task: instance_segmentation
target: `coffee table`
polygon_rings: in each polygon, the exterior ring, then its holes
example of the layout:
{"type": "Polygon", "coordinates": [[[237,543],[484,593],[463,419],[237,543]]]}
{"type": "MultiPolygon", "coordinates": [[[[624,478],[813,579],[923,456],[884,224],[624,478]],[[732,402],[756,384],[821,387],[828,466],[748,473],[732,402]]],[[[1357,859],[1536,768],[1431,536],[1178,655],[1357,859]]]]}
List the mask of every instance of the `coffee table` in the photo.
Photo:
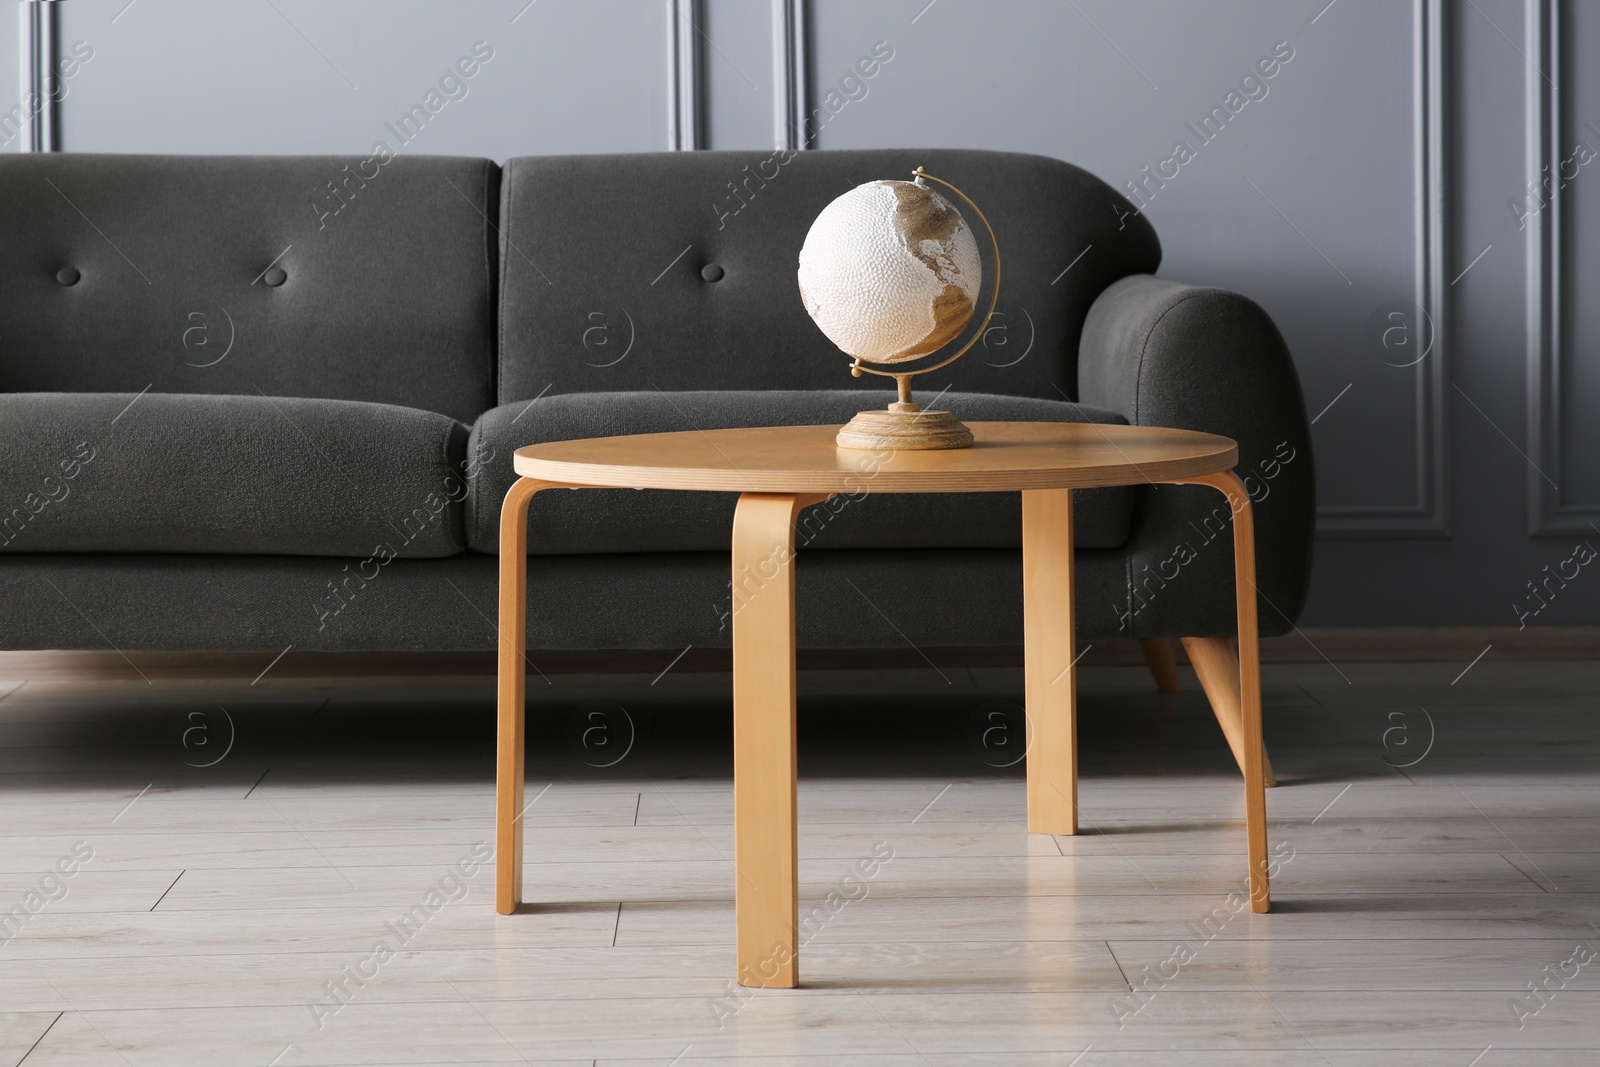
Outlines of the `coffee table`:
{"type": "Polygon", "coordinates": [[[1226,437],[1176,429],[1091,424],[976,422],[974,447],[959,450],[875,452],[836,447],[837,425],[708,430],[547,443],[517,449],[513,465],[520,478],[507,494],[501,519],[496,852],[496,908],[502,914],[514,913],[522,899],[527,538],[529,501],[540,490],[555,488],[648,488],[740,493],[732,529],[736,953],[738,981],[749,986],[794,987],[798,982],[795,577],[794,525],[801,509],[841,492],[902,493],[1021,492],[1026,714],[1032,734],[1025,760],[1029,831],[1067,835],[1077,833],[1076,683],[1073,584],[1072,489],[1146,483],[1203,484],[1223,492],[1233,511],[1239,675],[1234,732],[1245,780],[1249,898],[1256,913],[1269,908],[1252,510],[1246,488],[1234,473],[1238,447],[1226,437]]]}

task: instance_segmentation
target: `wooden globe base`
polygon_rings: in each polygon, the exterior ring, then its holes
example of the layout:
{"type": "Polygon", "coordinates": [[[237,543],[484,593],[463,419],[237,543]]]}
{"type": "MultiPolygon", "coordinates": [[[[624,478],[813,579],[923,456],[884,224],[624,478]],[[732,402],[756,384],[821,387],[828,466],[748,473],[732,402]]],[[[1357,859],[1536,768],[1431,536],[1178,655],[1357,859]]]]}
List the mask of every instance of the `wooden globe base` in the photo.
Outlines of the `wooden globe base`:
{"type": "Polygon", "coordinates": [[[956,449],[971,447],[974,441],[971,431],[947,411],[925,411],[917,403],[897,402],[889,405],[887,410],[870,410],[860,412],[836,434],[836,446],[853,449],[930,450],[956,449]]]}

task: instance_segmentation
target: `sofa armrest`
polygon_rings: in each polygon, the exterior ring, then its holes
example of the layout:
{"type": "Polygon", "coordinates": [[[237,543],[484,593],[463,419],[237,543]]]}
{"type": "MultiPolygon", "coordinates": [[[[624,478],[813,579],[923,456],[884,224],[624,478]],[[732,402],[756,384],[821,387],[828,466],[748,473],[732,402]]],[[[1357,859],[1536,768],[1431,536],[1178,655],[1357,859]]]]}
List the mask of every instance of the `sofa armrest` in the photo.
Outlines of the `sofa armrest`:
{"type": "MultiPolygon", "coordinates": [[[[1091,306],[1082,336],[1079,360],[1080,401],[1122,413],[1132,424],[1184,428],[1229,436],[1240,445],[1237,472],[1245,482],[1255,513],[1260,630],[1265,636],[1287,632],[1300,615],[1309,581],[1315,523],[1315,485],[1309,425],[1298,378],[1285,343],[1271,319],[1257,304],[1235,293],[1135,275],[1111,285],[1091,306]]],[[[1235,630],[1228,506],[1208,487],[1145,486],[1140,489],[1129,546],[1127,602],[1113,606],[1121,636],[1221,636],[1235,630]]]]}

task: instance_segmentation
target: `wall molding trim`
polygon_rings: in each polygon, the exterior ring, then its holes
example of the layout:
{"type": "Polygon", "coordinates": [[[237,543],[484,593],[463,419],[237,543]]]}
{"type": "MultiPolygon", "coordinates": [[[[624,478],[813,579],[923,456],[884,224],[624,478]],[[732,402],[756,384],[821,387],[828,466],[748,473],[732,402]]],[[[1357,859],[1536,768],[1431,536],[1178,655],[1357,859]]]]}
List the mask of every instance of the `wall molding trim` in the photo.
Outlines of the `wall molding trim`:
{"type": "Polygon", "coordinates": [[[1448,288],[1445,275],[1448,250],[1449,201],[1446,163],[1449,113],[1446,106],[1449,70],[1447,59],[1447,0],[1417,0],[1413,12],[1413,109],[1415,125],[1422,134],[1415,144],[1413,193],[1417,207],[1414,235],[1416,272],[1412,299],[1429,322],[1432,353],[1415,365],[1416,503],[1400,505],[1361,505],[1325,506],[1318,509],[1317,535],[1332,538],[1446,538],[1450,533],[1448,406],[1446,402],[1449,325],[1448,288]]]}
{"type": "MultiPolygon", "coordinates": [[[[1563,501],[1559,487],[1563,455],[1563,367],[1570,358],[1564,328],[1565,236],[1561,189],[1555,188],[1525,238],[1527,339],[1526,370],[1529,536],[1542,537],[1592,534],[1600,522],[1600,503],[1580,504],[1563,501]]],[[[1564,113],[1563,78],[1563,0],[1526,0],[1525,38],[1535,59],[1525,74],[1526,126],[1526,168],[1537,182],[1547,170],[1560,183],[1564,113]]]]}
{"type": "Polygon", "coordinates": [[[696,150],[704,147],[704,83],[699,42],[700,26],[702,22],[702,0],[667,0],[668,8],[669,89],[668,98],[668,149],[674,151],[696,150]]]}
{"type": "Polygon", "coordinates": [[[19,4],[19,78],[22,102],[34,101],[37,108],[31,115],[21,150],[29,152],[52,152],[60,150],[59,129],[59,103],[47,91],[47,81],[55,70],[58,57],[58,3],[42,0],[28,0],[19,4]]]}
{"type": "Polygon", "coordinates": [[[771,9],[773,58],[774,148],[793,151],[810,147],[804,134],[809,107],[808,64],[809,34],[807,0],[772,0],[771,9]]]}

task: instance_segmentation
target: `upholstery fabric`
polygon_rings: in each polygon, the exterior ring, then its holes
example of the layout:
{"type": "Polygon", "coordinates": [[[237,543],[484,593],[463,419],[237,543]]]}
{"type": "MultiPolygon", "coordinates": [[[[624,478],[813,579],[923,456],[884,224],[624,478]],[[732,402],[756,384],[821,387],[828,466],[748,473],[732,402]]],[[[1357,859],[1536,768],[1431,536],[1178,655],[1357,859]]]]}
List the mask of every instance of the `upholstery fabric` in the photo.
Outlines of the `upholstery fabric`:
{"type": "Polygon", "coordinates": [[[356,158],[49,154],[0,155],[0,391],[234,394],[360,400],[438,411],[467,422],[492,405],[495,242],[491,225],[498,201],[498,167],[484,159],[405,156],[384,161],[356,158]]]}
{"type": "Polygon", "coordinates": [[[110,552],[271,554],[368,557],[385,551],[404,558],[454,555],[464,548],[462,518],[467,490],[462,462],[468,427],[440,414],[362,402],[287,398],[103,393],[0,394],[0,553],[110,552]]]}
{"type": "MultiPolygon", "coordinates": [[[[1252,500],[1257,558],[1258,614],[1263,635],[1285,634],[1300,614],[1309,582],[1315,522],[1315,480],[1309,426],[1298,378],[1283,339],[1267,314],[1252,301],[1228,291],[1185,285],[1148,276],[1134,276],[1112,285],[1092,306],[1084,330],[1080,360],[1083,400],[1124,414],[1135,424],[1186,428],[1229,436],[1239,443],[1239,473],[1252,500]]],[[[1146,487],[1139,487],[1134,534],[1128,547],[1126,584],[1119,600],[1124,636],[1204,636],[1236,633],[1230,515],[1221,493],[1207,487],[1146,487]]]]}
{"type": "MultiPolygon", "coordinates": [[[[501,504],[515,477],[511,457],[518,447],[547,441],[744,426],[842,424],[863,408],[892,401],[893,389],[881,388],[875,395],[856,391],[732,391],[569,394],[504,406],[485,414],[473,428],[470,450],[474,475],[467,506],[468,544],[477,551],[498,552],[501,504]]],[[[736,494],[680,491],[586,489],[539,494],[530,505],[529,552],[533,554],[670,551],[729,551],[736,494]]],[[[870,477],[862,478],[863,497],[841,496],[804,512],[796,532],[800,548],[863,548],[1020,547],[1020,494],[1013,493],[929,494],[872,494],[870,477]]],[[[1121,424],[1127,421],[1115,413],[1064,401],[946,392],[936,406],[971,421],[1087,421],[1121,424]]],[[[1080,548],[1115,548],[1127,541],[1134,491],[1120,488],[1079,491],[1075,496],[1075,539],[1080,548]]]]}
{"type": "MultiPolygon", "coordinates": [[[[881,178],[909,179],[916,165],[955,184],[976,202],[995,228],[1004,265],[1000,315],[968,357],[919,381],[919,390],[944,388],[1051,399],[1076,398],[1078,334],[1090,304],[1112,281],[1158,267],[1161,247],[1146,219],[1103,181],[1068,163],[1033,155],[957,150],[873,150],[810,152],[710,152],[519,158],[505,164],[501,219],[503,242],[498,403],[507,404],[549,394],[665,390],[858,388],[878,394],[883,383],[847,377],[847,361],[806,316],[796,286],[797,257],[810,224],[828,202],[858,184],[881,178]]],[[[981,223],[962,205],[992,271],[981,223]]],[[[977,303],[987,307],[988,285],[977,303]]]]}
{"type": "MultiPolygon", "coordinates": [[[[353,578],[358,561],[270,556],[60,554],[8,557],[0,568],[0,646],[9,649],[121,649],[125,651],[257,651],[266,661],[292,643],[296,651],[397,650],[489,650],[496,647],[497,558],[473,553],[437,560],[392,560],[367,579],[353,578]]],[[[1016,645],[1022,640],[1021,567],[1019,551],[967,550],[815,552],[798,557],[797,627],[803,648],[866,648],[1016,645]]],[[[659,553],[531,558],[528,567],[528,647],[532,649],[663,649],[663,664],[686,646],[729,647],[729,563],[725,553],[659,553]]],[[[1121,552],[1084,550],[1077,553],[1079,639],[1090,642],[1117,636],[1115,616],[1103,607],[1122,586],[1121,552]]]]}

